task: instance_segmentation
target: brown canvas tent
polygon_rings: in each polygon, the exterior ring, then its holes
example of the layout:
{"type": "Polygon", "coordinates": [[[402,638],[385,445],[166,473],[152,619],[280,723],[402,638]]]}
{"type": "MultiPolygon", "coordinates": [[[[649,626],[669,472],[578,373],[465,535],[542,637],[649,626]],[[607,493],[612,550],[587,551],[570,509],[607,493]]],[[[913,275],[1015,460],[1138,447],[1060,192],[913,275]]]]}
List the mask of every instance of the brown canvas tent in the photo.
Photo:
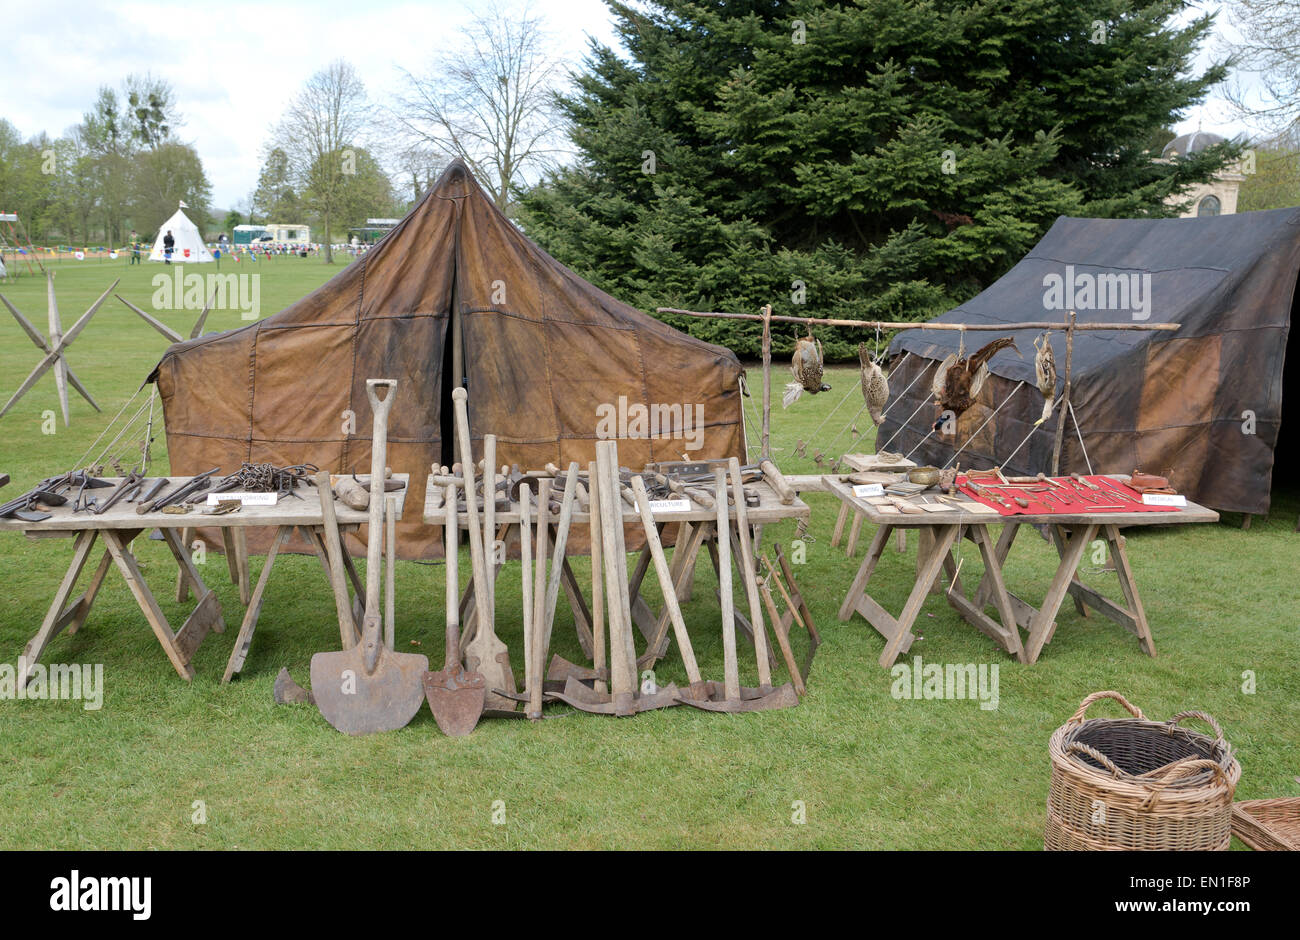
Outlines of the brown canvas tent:
{"type": "MultiPolygon", "coordinates": [[[[999,281],[934,322],[1006,324],[1006,332],[967,332],[966,353],[999,335],[1013,336],[1024,358],[1008,350],[994,356],[980,401],[960,417],[955,438],[925,437],[937,417],[929,387],[936,362],[959,348],[959,331],[907,331],[896,336],[890,351],[901,358],[889,382],[901,399],[892,403],[878,440],[914,458],[943,467],[964,443],[958,460],[964,468],[1000,465],[1020,475],[1048,470],[1059,409],[1008,462],[1041,413],[1043,400],[1035,386],[1032,343],[1037,331],[1016,330],[1016,322],[1062,320],[1067,309],[1076,309],[1080,322],[1178,322],[1178,332],[1088,332],[1075,334],[1072,397],[1084,448],[1073,421],[1067,422],[1061,464],[1063,472],[1087,472],[1084,450],[1097,472],[1169,471],[1176,486],[1195,501],[1222,510],[1260,514],[1268,509],[1274,457],[1293,445],[1280,435],[1283,393],[1300,392],[1300,367],[1284,371],[1300,266],[1300,208],[1165,221],[1059,218],[1042,240],[999,281]]],[[[1066,355],[1063,333],[1051,337],[1062,388],[1066,355]]]]}
{"type": "Polygon", "coordinates": [[[365,392],[366,378],[393,378],[399,382],[388,435],[390,467],[413,476],[399,537],[403,557],[429,556],[439,542],[435,529],[419,523],[429,465],[453,463],[451,390],[462,381],[469,393],[471,431],[478,459],[484,432],[498,435],[498,461],[527,469],[594,460],[598,424],[628,434],[618,447],[622,464],[638,468],[651,461],[745,456],[739,364],[733,352],[686,335],[596,289],[530,242],[487,198],[462,162],[447,169],[427,195],[375,248],[290,308],[248,326],[170,346],[151,376],[160,387],[172,473],[195,473],[217,465],[229,473],[245,461],[286,465],[310,462],[335,471],[369,472],[371,420],[365,392]],[[702,431],[687,423],[698,415],[702,431]]]}

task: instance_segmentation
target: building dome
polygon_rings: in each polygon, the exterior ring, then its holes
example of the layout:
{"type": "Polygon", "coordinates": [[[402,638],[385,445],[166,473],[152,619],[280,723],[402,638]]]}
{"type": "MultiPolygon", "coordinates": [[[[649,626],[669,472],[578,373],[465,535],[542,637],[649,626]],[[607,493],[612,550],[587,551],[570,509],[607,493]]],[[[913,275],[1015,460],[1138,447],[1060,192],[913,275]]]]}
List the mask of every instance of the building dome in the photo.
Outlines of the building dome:
{"type": "Polygon", "coordinates": [[[1200,151],[1226,141],[1223,136],[1210,132],[1199,131],[1182,135],[1169,142],[1163,149],[1162,157],[1167,158],[1183,156],[1200,151]]]}

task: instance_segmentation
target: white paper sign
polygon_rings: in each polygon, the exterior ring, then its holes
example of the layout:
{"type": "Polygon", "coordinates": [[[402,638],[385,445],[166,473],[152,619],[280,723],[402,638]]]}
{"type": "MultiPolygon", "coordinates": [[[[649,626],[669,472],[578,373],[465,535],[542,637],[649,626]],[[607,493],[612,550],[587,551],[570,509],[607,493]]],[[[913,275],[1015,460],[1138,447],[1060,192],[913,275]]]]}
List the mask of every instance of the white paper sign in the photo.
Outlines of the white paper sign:
{"type": "Polygon", "coordinates": [[[853,492],[855,496],[861,498],[865,497],[882,496],[884,492],[883,484],[861,484],[853,486],[853,492]]]}
{"type": "Polygon", "coordinates": [[[1187,506],[1186,496],[1180,495],[1147,493],[1142,496],[1144,505],[1178,507],[1182,508],[1187,506]]]}
{"type": "Polygon", "coordinates": [[[239,500],[243,505],[266,506],[273,506],[277,504],[278,494],[274,492],[256,492],[230,491],[232,492],[212,493],[207,494],[206,505],[215,507],[220,501],[229,500],[239,500]]]}
{"type": "Polygon", "coordinates": [[[692,509],[691,501],[687,499],[675,499],[671,500],[652,500],[648,503],[652,513],[665,512],[686,512],[692,509]]]}

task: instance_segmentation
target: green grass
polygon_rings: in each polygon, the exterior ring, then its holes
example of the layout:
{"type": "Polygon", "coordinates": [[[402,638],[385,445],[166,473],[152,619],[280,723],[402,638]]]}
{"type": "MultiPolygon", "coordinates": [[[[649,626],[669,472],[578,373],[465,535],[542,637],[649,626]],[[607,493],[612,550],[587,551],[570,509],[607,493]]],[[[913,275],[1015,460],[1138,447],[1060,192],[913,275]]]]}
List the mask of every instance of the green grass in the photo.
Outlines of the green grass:
{"type": "MultiPolygon", "coordinates": [[[[402,732],[357,739],[340,736],[311,708],[272,705],[271,683],[282,664],[306,683],[309,656],[338,643],[333,604],[315,559],[292,557],[279,561],[242,679],[225,688],[218,683],[242,612],[220,556],[211,555],[203,574],[221,598],[229,628],[199,649],[193,684],[178,679],[116,572],[112,573],[85,628],[50,644],[44,662],[103,663],[106,689],[102,710],[85,711],[78,702],[0,702],[0,757],[6,797],[0,803],[0,848],[565,848],[1040,848],[1048,778],[1047,739],[1091,690],[1118,688],[1154,718],[1199,708],[1220,719],[1244,764],[1239,798],[1298,795],[1300,536],[1291,532],[1300,500],[1276,493],[1272,519],[1241,532],[1235,515],[1216,525],[1130,531],[1129,545],[1160,656],[1148,659],[1129,634],[1103,618],[1081,619],[1067,602],[1054,640],[1034,667],[1013,663],[936,596],[927,601],[912,654],[931,662],[999,664],[1001,704],[992,712],[971,701],[900,701],[890,697],[891,677],[876,661],[884,641],[859,618],[841,625],[835,613],[866,546],[851,560],[828,543],[838,506],[827,497],[812,495],[814,538],[798,574],[824,638],[802,706],[785,711],[726,717],[681,707],[625,719],[574,714],[542,722],[484,721],[468,739],[444,739],[426,709],[402,732]],[[806,825],[790,822],[795,800],[807,805],[806,825]],[[1258,677],[1255,695],[1241,692],[1246,669],[1258,677]],[[191,823],[197,800],[206,803],[206,824],[191,823]],[[494,801],[504,802],[505,824],[492,824],[494,801]]],[[[161,336],[111,299],[73,346],[70,360],[107,413],[101,417],[74,396],[72,428],[41,434],[41,411],[58,407],[48,376],[0,423],[0,467],[15,477],[5,496],[71,464],[133,392],[166,346],[161,336]]],[[[13,663],[37,626],[67,565],[69,541],[31,541],[0,533],[0,660],[13,663]]],[[[398,571],[398,642],[441,663],[442,566],[401,562],[398,571]]],[[[65,327],[120,273],[119,292],[144,307],[159,267],[91,264],[61,266],[56,280],[65,327]]],[[[776,456],[788,472],[809,472],[814,465],[790,455],[796,439],[808,437],[853,383],[853,370],[834,369],[832,390],[774,415],[776,456]]],[[[313,261],[282,259],[261,267],[263,311],[280,309],[337,271],[313,261]]],[[[706,676],[721,677],[721,649],[711,570],[705,564],[686,612],[706,676]]],[[[1040,598],[1054,570],[1054,551],[1029,533],[1020,539],[1006,570],[1013,591],[1040,598]]],[[[7,396],[40,358],[6,313],[0,319],[0,392],[7,396]]],[[[187,611],[171,599],[175,568],[161,543],[140,541],[140,558],[165,612],[178,625],[187,611]]],[[[896,612],[912,585],[913,557],[889,549],[873,582],[873,596],[896,612]]],[[[519,567],[511,562],[502,575],[498,606],[501,634],[520,663],[519,567]]],[[[43,281],[26,277],[0,287],[39,327],[45,328],[43,281]]],[[[556,652],[578,661],[580,654],[563,601],[556,626],[556,652]]],[[[856,393],[813,442],[823,447],[861,402],[856,393]]],[[[659,680],[686,679],[675,650],[660,667],[659,680]]],[[[963,579],[979,576],[978,554],[965,545],[963,579]]],[[[215,312],[209,328],[237,327],[238,314],[215,312]]],[[[764,539],[792,539],[793,524],[768,528],[764,539]]],[[[753,658],[742,644],[743,680],[754,682],[753,658]]],[[[186,334],[195,313],[164,318],[186,334]]],[[[1116,597],[1113,576],[1084,574],[1116,597]]]]}

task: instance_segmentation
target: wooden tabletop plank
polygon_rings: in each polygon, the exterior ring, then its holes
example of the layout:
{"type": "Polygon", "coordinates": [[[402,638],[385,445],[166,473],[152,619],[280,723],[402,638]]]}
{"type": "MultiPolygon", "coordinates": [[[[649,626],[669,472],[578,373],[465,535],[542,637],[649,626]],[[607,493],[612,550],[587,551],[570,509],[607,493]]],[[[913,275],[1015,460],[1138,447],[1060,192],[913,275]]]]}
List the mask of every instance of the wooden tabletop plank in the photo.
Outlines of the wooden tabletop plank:
{"type": "MultiPolygon", "coordinates": [[[[783,505],[772,487],[764,481],[746,484],[746,488],[758,492],[760,505],[746,509],[750,525],[775,523],[787,519],[809,519],[811,514],[810,506],[798,498],[790,505],[783,505]]],[[[690,509],[685,511],[659,511],[654,513],[654,520],[659,523],[712,521],[716,518],[715,510],[705,508],[692,500],[690,509]]],[[[446,488],[434,484],[431,477],[426,485],[423,520],[427,525],[440,524],[444,521],[442,499],[446,488]]],[[[508,509],[496,511],[497,524],[518,524],[520,518],[518,504],[513,501],[508,509]]],[[[620,500],[625,525],[641,525],[641,518],[636,508],[620,500]]],[[[574,507],[571,525],[590,525],[590,514],[574,507]]],[[[549,513],[549,521],[554,525],[558,520],[558,513],[549,513]]],[[[468,525],[467,513],[460,513],[461,525],[468,525]]]]}
{"type": "Polygon", "coordinates": [[[969,512],[956,509],[912,515],[899,512],[890,513],[854,495],[852,485],[833,477],[826,477],[826,490],[864,515],[874,524],[889,524],[897,528],[915,528],[959,524],[1051,524],[1074,525],[1097,522],[1122,526],[1140,526],[1216,522],[1220,518],[1217,512],[1189,501],[1186,507],[1173,511],[1151,512],[1096,512],[1019,514],[1003,516],[999,513],[969,512]]]}
{"type": "MultiPolygon", "coordinates": [[[[72,513],[71,502],[63,506],[50,508],[51,517],[38,523],[16,519],[0,519],[0,531],[51,532],[115,529],[142,529],[205,526],[224,528],[293,525],[319,525],[323,523],[319,500],[314,485],[304,485],[297,488],[298,497],[284,497],[274,506],[245,505],[237,512],[220,515],[203,515],[204,504],[198,504],[187,514],[170,514],[159,511],[142,514],[136,512],[137,503],[119,502],[101,515],[88,511],[72,513]]],[[[368,511],[352,509],[336,500],[336,512],[340,526],[368,523],[368,511]]],[[[393,478],[407,484],[403,489],[386,495],[395,496],[397,519],[402,518],[409,474],[393,474],[393,478]]],[[[169,484],[164,493],[191,477],[169,477],[169,484]]],[[[96,495],[110,494],[113,490],[105,488],[96,490],[96,495]]],[[[103,478],[115,485],[121,478],[103,478]]]]}

